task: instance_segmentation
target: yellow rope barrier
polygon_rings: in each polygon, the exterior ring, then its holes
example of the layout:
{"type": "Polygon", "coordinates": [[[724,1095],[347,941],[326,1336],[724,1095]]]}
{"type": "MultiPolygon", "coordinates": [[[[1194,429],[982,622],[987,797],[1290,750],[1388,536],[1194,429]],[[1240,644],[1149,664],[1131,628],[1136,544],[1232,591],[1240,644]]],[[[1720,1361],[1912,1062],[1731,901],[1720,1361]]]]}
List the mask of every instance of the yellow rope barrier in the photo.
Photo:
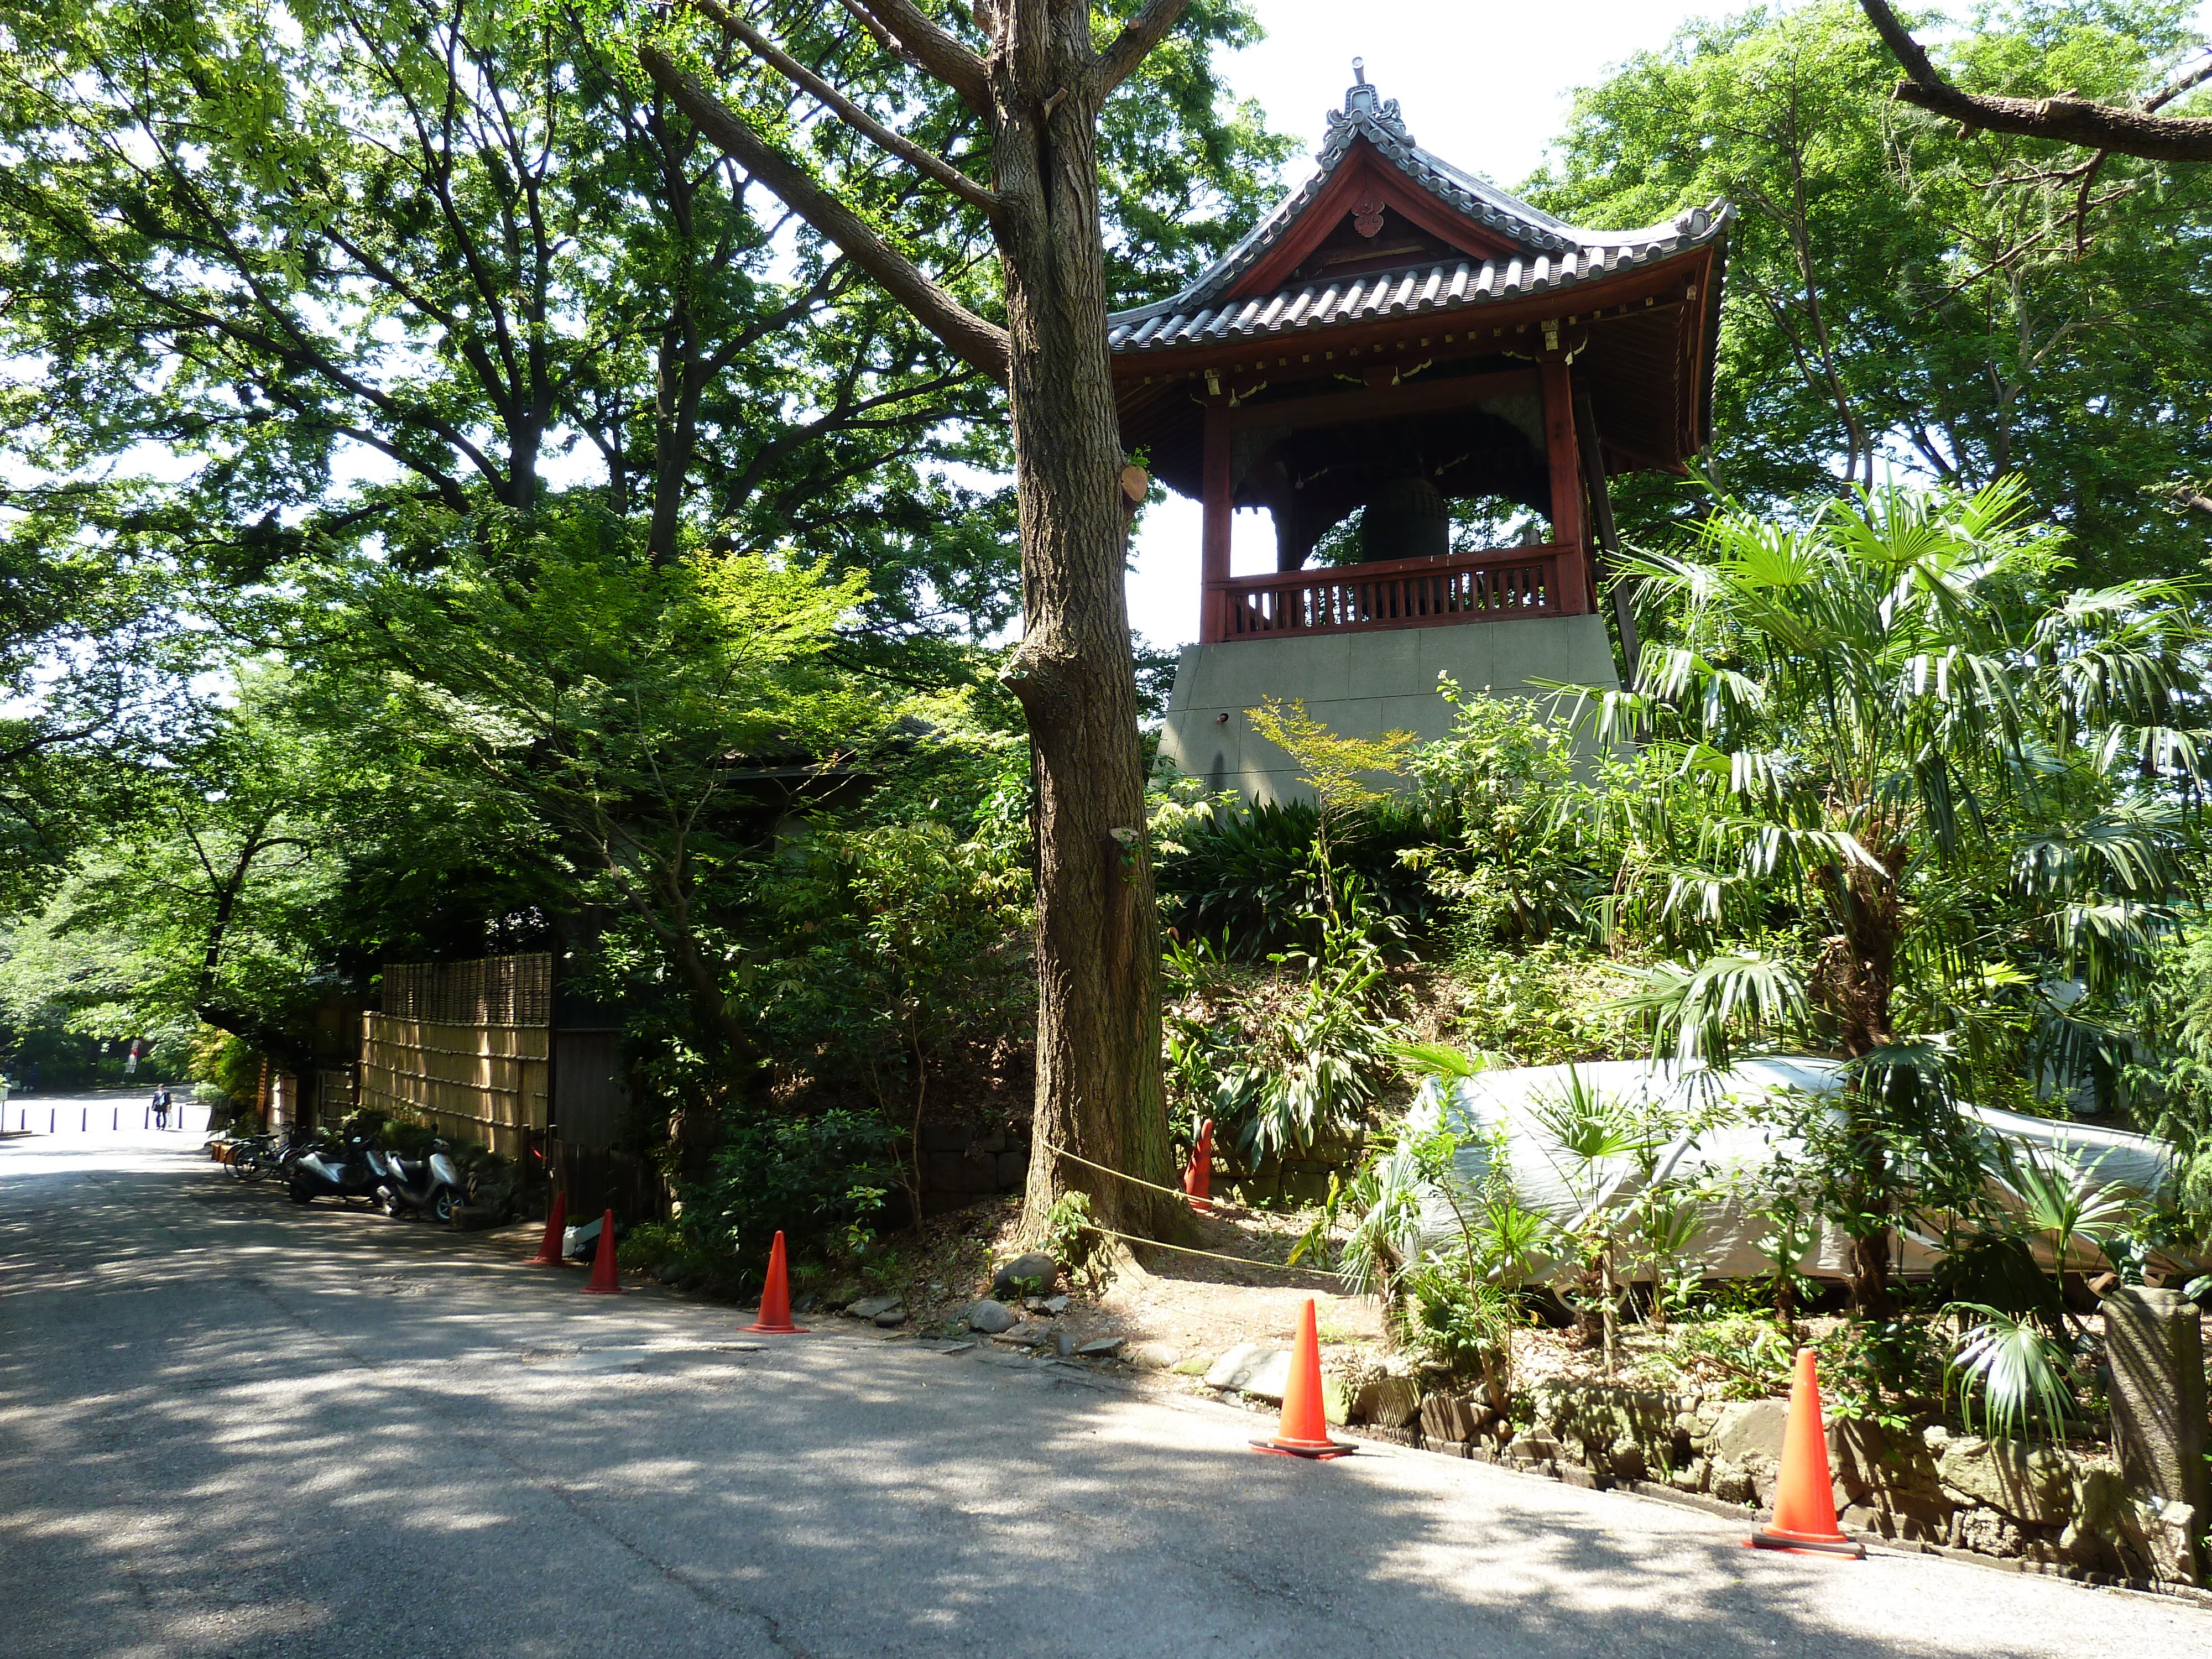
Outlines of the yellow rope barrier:
{"type": "Polygon", "coordinates": [[[1044,1147],[1052,1155],[1060,1157],[1131,1183],[1179,1199],[1185,1199],[1188,1195],[1178,1188],[1169,1188],[1091,1161],[1047,1141],[1044,1147]]]}
{"type": "MultiPolygon", "coordinates": [[[[1170,1243],[1164,1241],[1127,1235],[1095,1223],[1087,1224],[1091,1230],[1131,1244],[1143,1245],[1218,1261],[1247,1268],[1307,1274],[1336,1280],[1338,1276],[1332,1272],[1284,1263],[1273,1263],[1170,1243]]],[[[1181,1199],[1188,1195],[1098,1164],[1046,1141],[1045,1147],[1048,1152],[1133,1184],[1181,1199]]]]}
{"type": "Polygon", "coordinates": [[[1223,1261],[1244,1268],[1305,1274],[1337,1280],[1337,1275],[1329,1271],[1255,1260],[1176,1245],[1158,1240],[1127,1235],[1092,1223],[1088,1224],[1091,1230],[1128,1243],[1170,1250],[1223,1261]]]}

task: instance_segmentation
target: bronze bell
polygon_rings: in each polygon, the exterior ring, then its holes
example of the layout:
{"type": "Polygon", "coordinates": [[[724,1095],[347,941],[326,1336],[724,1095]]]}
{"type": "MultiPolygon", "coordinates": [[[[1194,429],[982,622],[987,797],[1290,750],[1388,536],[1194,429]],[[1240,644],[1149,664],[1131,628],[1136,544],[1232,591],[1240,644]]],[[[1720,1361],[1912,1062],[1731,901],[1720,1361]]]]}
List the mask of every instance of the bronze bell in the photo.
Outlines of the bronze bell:
{"type": "Polygon", "coordinates": [[[1426,477],[1414,476],[1387,481],[1376,488],[1362,514],[1358,534],[1363,562],[1443,556],[1449,552],[1451,524],[1449,501],[1426,477]]]}

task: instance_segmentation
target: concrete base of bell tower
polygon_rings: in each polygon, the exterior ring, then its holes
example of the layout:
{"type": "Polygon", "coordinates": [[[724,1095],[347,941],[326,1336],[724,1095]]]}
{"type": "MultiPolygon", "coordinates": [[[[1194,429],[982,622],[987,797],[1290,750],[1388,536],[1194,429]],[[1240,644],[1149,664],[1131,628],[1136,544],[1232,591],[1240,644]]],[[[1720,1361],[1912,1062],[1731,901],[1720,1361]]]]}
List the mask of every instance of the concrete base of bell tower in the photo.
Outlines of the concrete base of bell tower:
{"type": "Polygon", "coordinates": [[[1246,712],[1266,696],[1303,700],[1308,713],[1345,736],[1371,737],[1391,729],[1412,730],[1425,743],[1448,735],[1453,710],[1436,692],[1439,674],[1449,674],[1466,691],[1511,695],[1546,695],[1533,679],[1613,688],[1620,682],[1604,617],[1590,614],[1398,629],[1253,639],[1188,646],[1182,652],[1161,742],[1162,755],[1215,790],[1237,789],[1250,802],[1311,799],[1286,754],[1251,731],[1246,712]]]}

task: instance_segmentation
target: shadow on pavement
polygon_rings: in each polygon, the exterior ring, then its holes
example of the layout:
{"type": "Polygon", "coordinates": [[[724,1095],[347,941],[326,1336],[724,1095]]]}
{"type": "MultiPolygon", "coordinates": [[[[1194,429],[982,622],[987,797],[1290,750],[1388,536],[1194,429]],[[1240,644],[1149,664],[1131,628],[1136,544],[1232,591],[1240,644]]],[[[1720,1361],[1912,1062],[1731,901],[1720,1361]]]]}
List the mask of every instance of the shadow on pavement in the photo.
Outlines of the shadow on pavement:
{"type": "Polygon", "coordinates": [[[1177,1655],[1968,1655],[2008,1659],[2103,1649],[2139,1659],[2212,1648],[2212,1620],[2173,1605],[1896,1557],[1850,1565],[1746,1553],[1737,1531],[1705,1516],[1396,1450],[1320,1465],[1260,1456],[1243,1447],[1260,1419],[1158,1407],[989,1350],[957,1355],[836,1332],[761,1346],[729,1310],[659,1297],[580,1297],[576,1274],[520,1266],[516,1249],[363,1215],[301,1209],[175,1152],[27,1177],[0,1152],[0,1545],[9,1563],[14,1655],[1173,1654],[1177,1655]]]}

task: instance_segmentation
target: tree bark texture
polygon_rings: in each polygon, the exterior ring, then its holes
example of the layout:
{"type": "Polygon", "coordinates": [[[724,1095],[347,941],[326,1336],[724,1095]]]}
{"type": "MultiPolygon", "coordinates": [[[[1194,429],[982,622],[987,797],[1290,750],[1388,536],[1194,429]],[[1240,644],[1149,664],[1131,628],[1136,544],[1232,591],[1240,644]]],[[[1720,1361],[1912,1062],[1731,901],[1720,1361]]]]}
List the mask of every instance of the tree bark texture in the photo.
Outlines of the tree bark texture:
{"type": "MultiPolygon", "coordinates": [[[[1035,1116],[1024,1222],[1032,1235],[1063,1191],[1083,1190],[1099,1219],[1148,1235],[1182,1219],[1176,1200],[1052,1154],[1053,1147],[1164,1187],[1174,1183],[1160,1070],[1159,951],[1125,593],[1125,533],[1118,477],[1123,464],[1104,324],[1106,301],[1096,146],[1097,112],[1103,94],[1085,36],[1053,32],[1076,51],[1002,54],[993,66],[999,229],[1009,337],[1009,391],[1020,525],[1025,630],[1006,678],[1024,708],[1036,762],[1038,1006],[1035,1116]]],[[[1053,8],[1018,5],[1012,27],[1050,27],[1053,8]]]]}
{"type": "Polygon", "coordinates": [[[1862,0],[1862,8],[1906,74],[1893,93],[1897,100],[1960,122],[1961,127],[2045,139],[2088,149],[2159,161],[2183,162],[2212,161],[2212,118],[2162,116],[2151,112],[2204,77],[2197,74],[2135,110],[2064,94],[2032,99],[1968,94],[1944,79],[1886,0],[1862,0]]]}

